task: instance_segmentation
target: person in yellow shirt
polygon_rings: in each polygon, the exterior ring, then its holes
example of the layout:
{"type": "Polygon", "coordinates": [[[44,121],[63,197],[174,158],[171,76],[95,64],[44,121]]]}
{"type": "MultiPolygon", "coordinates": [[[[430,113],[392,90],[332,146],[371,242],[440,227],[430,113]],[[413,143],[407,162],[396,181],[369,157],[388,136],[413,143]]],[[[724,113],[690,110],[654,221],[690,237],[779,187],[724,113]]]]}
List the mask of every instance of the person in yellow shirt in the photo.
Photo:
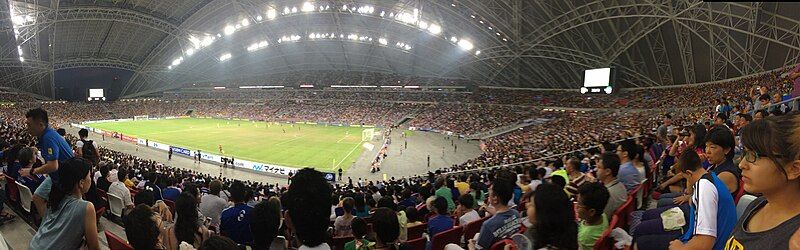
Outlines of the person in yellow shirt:
{"type": "Polygon", "coordinates": [[[455,186],[458,190],[460,194],[465,194],[468,192],[469,188],[469,183],[467,183],[467,177],[466,175],[463,175],[459,176],[458,180],[455,184],[455,186]]]}

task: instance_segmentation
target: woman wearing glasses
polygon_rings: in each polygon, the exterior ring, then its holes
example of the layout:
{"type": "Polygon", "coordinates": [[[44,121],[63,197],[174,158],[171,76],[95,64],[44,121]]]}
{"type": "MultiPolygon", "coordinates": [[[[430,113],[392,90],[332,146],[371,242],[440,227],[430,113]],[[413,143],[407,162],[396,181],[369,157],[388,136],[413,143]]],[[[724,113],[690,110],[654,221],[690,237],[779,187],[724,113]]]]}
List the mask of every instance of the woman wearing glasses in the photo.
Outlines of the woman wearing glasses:
{"type": "Polygon", "coordinates": [[[739,165],[742,171],[744,186],[746,192],[763,195],[749,204],[735,226],[732,234],[726,243],[725,249],[789,249],[790,236],[800,227],[800,208],[797,204],[800,199],[800,114],[796,112],[781,116],[776,116],[754,121],[742,129],[742,142],[744,146],[744,156],[739,165]]]}

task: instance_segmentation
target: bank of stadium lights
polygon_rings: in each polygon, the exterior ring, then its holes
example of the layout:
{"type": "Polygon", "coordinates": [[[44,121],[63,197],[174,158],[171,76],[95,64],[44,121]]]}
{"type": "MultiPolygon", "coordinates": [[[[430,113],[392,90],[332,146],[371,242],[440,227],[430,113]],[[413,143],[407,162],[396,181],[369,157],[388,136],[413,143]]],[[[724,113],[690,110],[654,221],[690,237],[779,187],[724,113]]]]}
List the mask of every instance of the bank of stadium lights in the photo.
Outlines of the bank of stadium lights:
{"type": "Polygon", "coordinates": [[[227,53],[222,55],[219,57],[220,62],[221,61],[226,61],[233,57],[232,56],[230,53],[227,53]]]}
{"type": "Polygon", "coordinates": [[[462,39],[457,42],[459,43],[457,43],[459,47],[466,51],[469,51],[473,49],[474,47],[474,46],[470,41],[463,39],[462,39]]]}
{"type": "Polygon", "coordinates": [[[247,47],[247,51],[252,52],[262,49],[268,46],[270,44],[265,40],[262,41],[254,43],[247,47]]]}
{"type": "Polygon", "coordinates": [[[275,9],[271,8],[269,8],[266,13],[266,15],[268,20],[272,20],[276,18],[277,14],[277,11],[275,9]]]}
{"type": "Polygon", "coordinates": [[[278,43],[287,42],[294,42],[300,40],[301,37],[298,35],[290,35],[288,36],[283,36],[277,40],[278,43]]]}
{"type": "Polygon", "coordinates": [[[305,2],[301,7],[301,11],[304,12],[310,12],[315,10],[316,8],[313,4],[309,2],[305,2]]]}
{"type": "Polygon", "coordinates": [[[413,48],[411,46],[407,44],[402,42],[399,42],[395,44],[396,47],[401,49],[404,50],[408,51],[409,50],[413,48]]]}

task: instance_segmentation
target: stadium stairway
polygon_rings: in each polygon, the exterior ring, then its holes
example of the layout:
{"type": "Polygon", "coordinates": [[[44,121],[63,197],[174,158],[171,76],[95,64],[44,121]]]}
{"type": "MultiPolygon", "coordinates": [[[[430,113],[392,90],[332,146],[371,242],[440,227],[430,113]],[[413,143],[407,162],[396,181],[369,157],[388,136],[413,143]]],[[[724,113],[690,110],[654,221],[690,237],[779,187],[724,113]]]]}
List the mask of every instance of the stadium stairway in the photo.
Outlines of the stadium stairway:
{"type": "Polygon", "coordinates": [[[481,140],[485,139],[490,138],[504,134],[529,126],[537,124],[542,124],[553,119],[536,118],[534,119],[530,119],[516,123],[504,126],[499,127],[488,131],[477,133],[466,137],[471,140],[481,140]]]}

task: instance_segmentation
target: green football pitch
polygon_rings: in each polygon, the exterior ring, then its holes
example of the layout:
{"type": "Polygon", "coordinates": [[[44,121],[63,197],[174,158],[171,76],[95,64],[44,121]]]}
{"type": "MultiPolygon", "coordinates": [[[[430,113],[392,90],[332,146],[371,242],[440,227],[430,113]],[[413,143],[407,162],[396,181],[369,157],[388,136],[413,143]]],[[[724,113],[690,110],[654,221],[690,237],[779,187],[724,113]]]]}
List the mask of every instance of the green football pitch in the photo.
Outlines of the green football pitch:
{"type": "Polygon", "coordinates": [[[219,155],[218,145],[222,145],[225,155],[238,159],[264,163],[268,163],[291,167],[313,167],[321,171],[335,172],[340,166],[346,171],[362,153],[361,141],[363,128],[298,124],[278,124],[274,123],[215,119],[202,119],[188,118],[184,119],[156,120],[141,120],[122,122],[89,123],[88,126],[108,131],[113,131],[139,138],[146,139],[166,144],[219,155]]]}

